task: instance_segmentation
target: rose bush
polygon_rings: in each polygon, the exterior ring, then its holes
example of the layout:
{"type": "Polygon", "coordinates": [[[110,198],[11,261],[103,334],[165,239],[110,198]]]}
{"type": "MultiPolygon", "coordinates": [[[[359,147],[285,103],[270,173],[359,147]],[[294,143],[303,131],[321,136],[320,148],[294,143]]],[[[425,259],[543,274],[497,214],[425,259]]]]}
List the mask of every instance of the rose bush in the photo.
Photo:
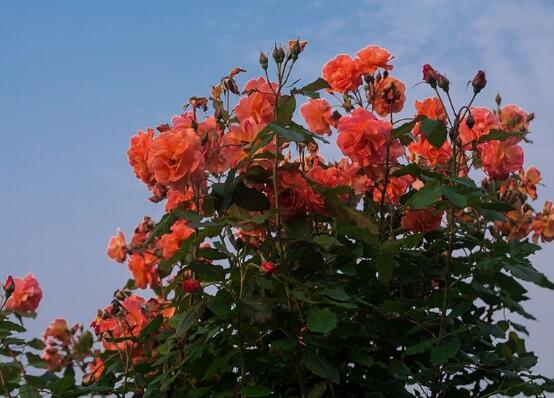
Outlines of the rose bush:
{"type": "Polygon", "coordinates": [[[128,266],[131,278],[91,322],[91,331],[58,318],[49,325],[42,339],[22,339],[23,318],[35,314],[43,293],[33,275],[5,280],[0,306],[0,388],[5,397],[49,395],[67,398],[88,395],[151,397],[441,397],[540,396],[554,389],[554,381],[532,372],[538,358],[525,347],[526,328],[511,314],[534,320],[521,304],[528,299],[525,281],[550,289],[554,286],[528,259],[540,248],[536,243],[554,240],[554,210],[550,201],[536,211],[532,204],[542,177],[534,166],[525,170],[522,143],[528,141],[528,126],[534,117],[515,105],[502,106],[500,96],[494,109],[472,106],[476,97],[486,86],[486,76],[481,70],[469,82],[474,92],[461,108],[453,105],[448,78],[428,64],[422,69],[430,97],[415,101],[414,117],[400,118],[397,114],[406,108],[406,85],[394,76],[391,52],[373,45],[362,49],[353,57],[341,53],[323,66],[322,77],[304,86],[293,81],[292,72],[306,46],[306,41],[291,40],[286,48],[275,46],[270,57],[260,53],[262,76],[240,83],[245,70],[236,67],[213,86],[209,97],[191,97],[182,115],[132,136],[127,156],[134,173],[147,187],[154,203],[165,201],[166,214],[156,222],[146,215],[128,239],[120,229],[108,243],[107,256],[128,266]],[[335,143],[344,157],[336,162],[323,159],[318,148],[335,143]]]}

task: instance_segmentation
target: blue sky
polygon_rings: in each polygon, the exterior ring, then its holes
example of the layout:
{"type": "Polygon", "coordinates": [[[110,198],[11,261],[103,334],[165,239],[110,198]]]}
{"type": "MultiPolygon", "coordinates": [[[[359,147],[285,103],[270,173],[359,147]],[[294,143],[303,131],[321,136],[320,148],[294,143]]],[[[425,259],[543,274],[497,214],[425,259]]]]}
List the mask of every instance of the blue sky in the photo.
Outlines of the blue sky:
{"type": "MultiPolygon", "coordinates": [[[[554,198],[554,185],[552,128],[547,123],[554,100],[554,2],[546,1],[378,1],[206,1],[104,1],[1,1],[0,6],[0,175],[1,182],[0,215],[4,228],[0,229],[0,277],[34,272],[45,291],[38,318],[30,327],[38,334],[53,317],[64,317],[73,322],[90,322],[98,308],[109,302],[112,292],[128,279],[127,267],[109,262],[105,255],[106,242],[118,226],[129,234],[144,214],[159,216],[161,210],[148,202],[148,192],[134,177],[125,159],[129,138],[137,130],[168,121],[191,95],[207,95],[210,86],[236,65],[257,73],[258,51],[299,36],[311,41],[296,73],[308,82],[317,77],[324,62],[341,52],[352,53],[368,44],[379,44],[395,53],[395,75],[408,83],[410,100],[430,95],[424,86],[413,87],[421,78],[421,64],[430,63],[450,77],[458,104],[468,95],[464,85],[478,69],[485,69],[489,83],[479,103],[491,106],[498,90],[507,103],[516,103],[538,115],[532,127],[535,144],[526,151],[526,166],[534,165],[543,170],[545,187],[539,190],[538,208],[546,198],[554,198]]],[[[540,370],[554,377],[554,356],[547,354],[554,322],[554,313],[549,307],[554,293],[531,288],[532,301],[527,305],[541,322],[528,324],[532,334],[529,345],[543,355],[540,370]]],[[[535,258],[536,266],[554,279],[551,261],[554,247],[548,247],[535,258]]]]}

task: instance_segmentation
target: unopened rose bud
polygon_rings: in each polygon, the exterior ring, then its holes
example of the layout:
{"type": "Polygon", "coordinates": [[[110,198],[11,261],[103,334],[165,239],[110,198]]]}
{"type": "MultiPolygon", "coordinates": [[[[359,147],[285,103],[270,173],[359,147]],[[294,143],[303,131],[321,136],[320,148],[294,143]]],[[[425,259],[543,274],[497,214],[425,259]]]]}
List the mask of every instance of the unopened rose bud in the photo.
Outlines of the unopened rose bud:
{"type": "Polygon", "coordinates": [[[486,85],[487,81],[486,79],[485,72],[481,70],[477,72],[477,73],[471,82],[475,94],[479,93],[486,85]]]}
{"type": "Polygon", "coordinates": [[[272,56],[276,63],[278,64],[282,63],[285,57],[285,53],[282,47],[279,47],[275,46],[273,52],[272,51],[272,56]]]}
{"type": "Polygon", "coordinates": [[[185,279],[183,282],[183,290],[187,293],[195,293],[201,290],[201,286],[200,282],[196,279],[185,279]]]}
{"type": "Polygon", "coordinates": [[[449,89],[449,85],[450,83],[448,79],[444,76],[441,74],[437,74],[437,83],[439,88],[440,88],[447,93],[448,93],[449,89]]]}
{"type": "Polygon", "coordinates": [[[267,261],[263,261],[260,266],[260,268],[266,275],[270,275],[274,273],[276,270],[276,266],[274,263],[267,261]]]}
{"type": "Polygon", "coordinates": [[[465,122],[467,127],[471,129],[472,129],[475,124],[475,121],[472,115],[470,113],[468,117],[467,117],[465,122]]]}
{"type": "Polygon", "coordinates": [[[425,64],[423,67],[423,80],[434,88],[438,87],[437,86],[437,73],[434,69],[430,64],[425,64]]]}
{"type": "Polygon", "coordinates": [[[386,79],[389,75],[389,74],[388,70],[384,70],[383,74],[383,78],[386,79]]]}
{"type": "Polygon", "coordinates": [[[300,44],[298,40],[291,42],[290,44],[289,42],[289,47],[290,55],[292,59],[297,59],[301,51],[300,44]]]}
{"type": "Polygon", "coordinates": [[[13,278],[11,275],[7,277],[7,278],[3,285],[3,289],[5,293],[5,298],[7,299],[12,295],[15,290],[15,283],[13,278]]]}
{"type": "Polygon", "coordinates": [[[382,76],[380,72],[377,72],[376,76],[375,77],[375,81],[378,82],[382,79],[382,76]]]}
{"type": "Polygon", "coordinates": [[[366,84],[373,84],[375,80],[375,77],[372,75],[365,75],[364,78],[364,82],[365,80],[366,84]]]}
{"type": "Polygon", "coordinates": [[[502,99],[499,93],[498,92],[495,98],[495,101],[497,105],[498,106],[502,105],[501,104],[502,99]]]}
{"type": "Polygon", "coordinates": [[[526,122],[528,123],[532,121],[533,119],[534,121],[535,115],[534,113],[529,113],[526,118],[526,122]]]}
{"type": "Polygon", "coordinates": [[[259,58],[259,63],[262,68],[262,69],[267,70],[268,66],[268,59],[267,55],[263,52],[261,50],[259,58]]]}

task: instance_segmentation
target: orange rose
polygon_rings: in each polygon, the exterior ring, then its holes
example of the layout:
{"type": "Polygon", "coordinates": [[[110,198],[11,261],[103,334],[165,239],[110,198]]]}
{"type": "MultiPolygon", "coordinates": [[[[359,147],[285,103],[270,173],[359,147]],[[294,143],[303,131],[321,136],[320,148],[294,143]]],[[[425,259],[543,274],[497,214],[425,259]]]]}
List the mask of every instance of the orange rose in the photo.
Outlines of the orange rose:
{"type": "Polygon", "coordinates": [[[143,254],[139,253],[133,253],[130,257],[128,263],[128,267],[133,276],[137,288],[145,289],[147,286],[154,287],[158,286],[160,281],[157,271],[157,266],[158,258],[146,250],[143,254]]]}
{"type": "Polygon", "coordinates": [[[162,254],[164,259],[168,259],[172,257],[180,248],[182,242],[190,237],[195,231],[194,229],[188,226],[187,221],[183,220],[177,220],[171,227],[171,233],[165,234],[162,235],[157,243],[158,248],[162,249],[162,254]]]}
{"type": "Polygon", "coordinates": [[[220,149],[222,137],[222,131],[217,125],[214,117],[210,117],[198,124],[198,134],[201,138],[201,144],[202,152],[205,158],[206,168],[210,173],[219,174],[226,170],[226,162],[220,149]]]}
{"type": "Polygon", "coordinates": [[[52,321],[44,332],[42,337],[46,340],[49,336],[50,337],[59,341],[63,344],[68,344],[71,338],[67,322],[64,318],[63,320],[59,318],[52,321]]]}
{"type": "Polygon", "coordinates": [[[392,70],[393,66],[388,64],[393,58],[387,50],[374,45],[370,45],[358,51],[356,60],[361,67],[363,74],[371,74],[379,68],[387,70],[392,70]]]}
{"type": "MultiPolygon", "coordinates": [[[[383,164],[386,158],[386,154],[387,150],[386,145],[388,141],[392,127],[389,122],[376,119],[370,111],[359,108],[353,111],[351,115],[343,116],[339,121],[338,126],[339,134],[337,140],[337,144],[343,153],[351,159],[364,167],[373,164],[383,164]]],[[[397,140],[390,144],[392,145],[389,151],[389,161],[390,161],[402,155],[403,151],[397,140]]]]}
{"type": "Polygon", "coordinates": [[[369,100],[373,105],[373,109],[379,116],[386,117],[391,113],[399,113],[403,108],[406,98],[405,94],[406,88],[405,84],[399,80],[389,76],[376,83],[375,92],[369,92],[369,100]]]}
{"type": "Polygon", "coordinates": [[[447,116],[446,112],[439,98],[437,96],[432,98],[426,98],[421,101],[415,101],[415,107],[417,112],[416,116],[422,115],[428,118],[438,120],[446,120],[447,116]]]}
{"type": "Polygon", "coordinates": [[[527,132],[529,127],[529,121],[528,119],[529,115],[522,109],[516,105],[512,104],[509,104],[500,109],[500,120],[503,128],[508,131],[515,132],[527,132]]]}
{"type": "Polygon", "coordinates": [[[154,140],[149,151],[147,163],[149,169],[158,183],[165,185],[170,186],[178,186],[184,184],[191,178],[198,177],[204,170],[205,161],[201,150],[200,139],[193,129],[186,128],[184,129],[173,129],[165,131],[158,135],[154,140]]]}
{"type": "Polygon", "coordinates": [[[518,172],[522,167],[524,159],[523,149],[519,145],[504,141],[492,140],[478,145],[478,150],[483,166],[484,171],[492,178],[500,180],[506,179],[511,172],[518,172]]]}
{"type": "Polygon", "coordinates": [[[257,79],[253,79],[246,83],[244,90],[247,94],[247,96],[241,98],[235,108],[235,113],[240,122],[248,120],[255,124],[266,124],[272,122],[274,119],[275,97],[273,91],[277,89],[277,85],[274,83],[270,86],[262,76],[257,79]]]}
{"type": "Polygon", "coordinates": [[[424,233],[436,230],[440,227],[440,225],[444,211],[433,209],[422,209],[418,210],[412,209],[407,209],[401,220],[401,225],[403,230],[407,231],[424,233]]]}
{"type": "Polygon", "coordinates": [[[533,199],[537,199],[537,190],[536,186],[540,183],[542,178],[539,170],[534,167],[530,167],[524,174],[523,169],[520,173],[520,178],[522,186],[523,193],[525,193],[533,199]]]}
{"type": "Polygon", "coordinates": [[[35,312],[42,298],[42,291],[38,281],[32,274],[28,274],[22,278],[13,278],[15,289],[5,303],[4,310],[9,311],[14,311],[22,313],[31,313],[35,312]]]}
{"type": "Polygon", "coordinates": [[[337,56],[325,64],[322,70],[322,77],[328,83],[330,87],[329,91],[333,91],[341,93],[357,90],[361,83],[361,76],[362,72],[361,67],[357,62],[347,55],[343,54],[337,56]]]}
{"type": "Polygon", "coordinates": [[[491,110],[484,108],[475,108],[471,108],[471,115],[475,122],[472,128],[468,127],[465,121],[467,118],[462,121],[459,128],[459,136],[463,145],[466,145],[474,141],[476,141],[482,136],[488,134],[491,129],[501,129],[502,127],[498,118],[491,110]]]}
{"type": "MultiPolygon", "coordinates": [[[[405,193],[414,181],[413,177],[409,175],[405,175],[400,177],[392,177],[390,178],[386,187],[386,193],[384,202],[392,204],[398,204],[401,196],[405,193]]],[[[374,202],[380,203],[382,199],[383,190],[383,186],[377,186],[373,193],[373,198],[374,202]]]]}
{"type": "Polygon", "coordinates": [[[322,196],[313,189],[301,174],[297,171],[282,170],[278,175],[279,201],[279,208],[284,217],[288,217],[308,212],[313,213],[322,213],[324,210],[324,200],[322,196]]]}
{"type": "Polygon", "coordinates": [[[533,241],[536,243],[540,237],[543,242],[551,242],[554,238],[554,209],[552,209],[552,201],[546,201],[543,209],[542,213],[537,213],[535,220],[531,223],[531,228],[534,232],[533,237],[533,241]]]}
{"type": "Polygon", "coordinates": [[[89,372],[88,374],[90,375],[88,381],[90,383],[98,381],[104,372],[105,368],[104,362],[102,360],[100,356],[96,356],[94,360],[87,365],[87,368],[89,372]]]}
{"type": "Polygon", "coordinates": [[[308,126],[309,130],[317,134],[331,134],[331,126],[333,123],[331,116],[332,116],[332,109],[330,104],[324,99],[310,99],[300,107],[300,112],[308,126]]]}
{"type": "MultiPolygon", "coordinates": [[[[259,133],[265,126],[262,124],[258,124],[252,123],[249,119],[237,125],[232,125],[229,132],[223,136],[223,141],[222,156],[226,159],[227,167],[232,168],[236,167],[238,163],[246,158],[249,152],[249,148],[259,133]]],[[[263,151],[263,148],[258,151],[263,151]]]]}
{"type": "Polygon", "coordinates": [[[452,156],[452,149],[451,144],[446,140],[440,148],[435,148],[423,135],[419,135],[417,140],[408,145],[411,160],[417,163],[433,168],[442,167],[446,165],[452,156]]]}
{"type": "Polygon", "coordinates": [[[125,237],[121,230],[118,228],[116,235],[111,238],[108,244],[107,253],[108,257],[117,262],[121,263],[125,262],[127,256],[126,241],[125,237]]]}
{"type": "Polygon", "coordinates": [[[153,129],[149,129],[145,132],[139,130],[135,136],[131,137],[130,145],[127,153],[129,162],[136,176],[142,181],[149,186],[151,186],[155,184],[152,174],[147,165],[148,155],[154,139],[153,137],[154,133],[153,129]]]}

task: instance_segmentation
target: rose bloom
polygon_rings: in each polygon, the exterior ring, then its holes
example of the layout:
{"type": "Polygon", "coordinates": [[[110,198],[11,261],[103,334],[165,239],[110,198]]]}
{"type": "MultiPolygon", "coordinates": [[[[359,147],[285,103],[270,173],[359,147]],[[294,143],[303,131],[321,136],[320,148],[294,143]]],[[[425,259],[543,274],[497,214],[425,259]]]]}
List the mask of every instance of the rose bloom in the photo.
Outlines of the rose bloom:
{"type": "Polygon", "coordinates": [[[246,83],[244,90],[248,95],[241,98],[235,108],[235,113],[240,122],[248,120],[255,124],[266,124],[274,121],[275,95],[273,91],[277,89],[277,85],[273,82],[271,86],[267,83],[266,78],[261,77],[254,79],[246,83]]]}
{"type": "Polygon", "coordinates": [[[440,210],[432,209],[407,209],[402,217],[401,222],[402,229],[406,231],[426,233],[432,231],[437,230],[440,226],[444,211],[440,210]]]}
{"type": "Polygon", "coordinates": [[[393,66],[388,63],[393,59],[393,58],[387,50],[374,45],[370,45],[358,51],[356,60],[361,67],[362,73],[368,75],[373,73],[379,68],[387,70],[392,70],[393,66]]]}
{"type": "Polygon", "coordinates": [[[154,139],[153,137],[154,133],[153,129],[149,129],[145,132],[139,130],[135,136],[131,137],[130,144],[127,154],[128,154],[128,160],[136,176],[142,181],[149,186],[155,185],[155,182],[153,176],[147,165],[148,155],[154,139]]]}
{"type": "MultiPolygon", "coordinates": [[[[281,212],[284,217],[288,217],[308,212],[315,213],[320,213],[324,212],[324,200],[322,196],[314,190],[300,173],[294,170],[281,170],[278,176],[279,207],[281,212]]],[[[272,191],[269,198],[274,201],[272,191]]]]}
{"type": "Polygon", "coordinates": [[[181,247],[181,243],[195,233],[195,231],[193,228],[189,227],[187,221],[183,220],[178,220],[170,227],[171,233],[163,234],[157,243],[158,248],[162,249],[162,254],[164,259],[168,259],[172,257],[181,247]]]}
{"type": "MultiPolygon", "coordinates": [[[[249,152],[249,148],[251,144],[265,125],[253,123],[249,120],[247,120],[237,125],[232,125],[228,133],[224,134],[222,142],[223,146],[221,150],[223,158],[226,160],[226,166],[229,168],[235,168],[240,162],[246,158],[249,152]]],[[[258,152],[265,150],[262,147],[258,152]]]]}
{"type": "Polygon", "coordinates": [[[510,173],[519,171],[523,167],[524,156],[522,148],[518,145],[506,141],[492,140],[478,145],[478,150],[483,166],[484,171],[492,178],[500,180],[506,179],[510,173]]]}
{"type": "Polygon", "coordinates": [[[52,372],[56,371],[66,362],[66,358],[63,357],[58,350],[58,348],[54,346],[48,345],[44,350],[42,355],[42,359],[46,362],[48,370],[52,372]]]}
{"type": "Polygon", "coordinates": [[[267,236],[265,229],[254,226],[249,227],[241,227],[235,235],[244,242],[251,247],[258,248],[265,240],[267,236]]]}
{"type": "Polygon", "coordinates": [[[46,340],[49,336],[59,341],[63,344],[68,344],[71,338],[67,323],[68,322],[64,319],[59,318],[52,321],[48,326],[44,332],[42,337],[46,340]]]}
{"type": "Polygon", "coordinates": [[[363,171],[359,163],[351,162],[348,158],[344,158],[338,162],[336,167],[341,170],[344,176],[345,180],[345,185],[350,187],[353,189],[356,196],[360,196],[364,194],[369,191],[372,185],[372,181],[364,174],[359,172],[363,171]]]}
{"type": "Polygon", "coordinates": [[[166,213],[176,209],[183,203],[185,208],[196,212],[196,206],[193,201],[194,197],[194,189],[190,186],[188,186],[183,189],[176,189],[170,188],[167,192],[166,196],[167,200],[165,209],[166,213]]]}
{"type": "Polygon", "coordinates": [[[215,118],[212,116],[203,121],[198,124],[198,134],[201,138],[201,148],[205,158],[206,168],[210,173],[217,174],[224,172],[227,168],[225,159],[222,155],[221,148],[222,132],[216,122],[215,118]]]}
{"type": "Polygon", "coordinates": [[[104,373],[105,367],[104,363],[100,356],[96,356],[93,361],[88,364],[87,368],[89,372],[89,380],[88,378],[89,383],[95,382],[99,380],[103,373],[104,373]]]}
{"type": "Polygon", "coordinates": [[[416,116],[423,115],[430,119],[439,120],[446,120],[447,116],[446,112],[439,98],[437,96],[432,98],[426,98],[421,101],[416,100],[415,103],[416,112],[416,116]]]}
{"type": "MultiPolygon", "coordinates": [[[[400,177],[392,177],[390,178],[386,187],[386,193],[384,203],[394,204],[398,204],[401,196],[405,194],[408,189],[414,181],[413,177],[409,175],[405,175],[400,177]]],[[[383,188],[378,186],[373,192],[373,202],[380,203],[382,199],[382,194],[383,188]]]]}
{"type": "Polygon", "coordinates": [[[524,238],[529,234],[533,220],[533,212],[531,209],[524,211],[523,207],[520,206],[519,208],[506,212],[506,222],[496,221],[494,225],[495,230],[507,237],[508,241],[520,240],[524,238]]]}
{"type": "Polygon", "coordinates": [[[130,257],[128,263],[128,267],[133,276],[137,288],[145,289],[148,286],[154,287],[158,286],[160,281],[157,271],[157,266],[158,258],[146,250],[143,254],[139,253],[133,253],[130,257]]]}
{"type": "Polygon", "coordinates": [[[189,112],[186,112],[181,115],[177,115],[173,116],[171,120],[171,124],[173,129],[181,129],[192,128],[195,121],[194,113],[191,111],[187,111],[189,112]]]}
{"type": "Polygon", "coordinates": [[[189,178],[196,177],[204,171],[205,162],[204,157],[201,151],[200,139],[193,129],[176,129],[164,131],[156,137],[150,149],[147,162],[149,170],[153,173],[154,177],[160,184],[177,187],[185,183],[189,178]]]}
{"type": "Polygon", "coordinates": [[[120,229],[118,229],[116,235],[111,238],[108,244],[107,253],[108,257],[115,261],[120,263],[124,263],[127,257],[126,240],[124,235],[120,229]]]}
{"type": "Polygon", "coordinates": [[[392,113],[397,113],[402,110],[406,99],[405,93],[406,87],[404,83],[393,77],[389,76],[383,79],[377,84],[375,93],[370,93],[370,95],[373,99],[373,108],[376,113],[382,117],[386,117],[392,113]]]}
{"type": "Polygon", "coordinates": [[[9,311],[14,311],[22,313],[32,313],[36,311],[42,298],[42,291],[36,278],[32,274],[28,274],[22,278],[13,278],[15,289],[5,303],[4,310],[9,311]]]}
{"type": "Polygon", "coordinates": [[[322,77],[328,83],[330,87],[329,91],[333,91],[343,93],[356,90],[361,84],[361,75],[362,73],[360,64],[354,60],[349,56],[344,54],[340,54],[325,64],[322,70],[322,77]]]}
{"type": "Polygon", "coordinates": [[[183,290],[187,293],[191,293],[191,294],[199,292],[201,290],[201,286],[200,282],[196,279],[185,279],[183,282],[183,290]]]}
{"type": "Polygon", "coordinates": [[[493,112],[486,108],[479,108],[473,107],[471,110],[471,114],[474,119],[475,123],[473,127],[469,128],[466,123],[467,118],[460,123],[459,130],[459,136],[463,145],[476,141],[482,136],[488,134],[491,129],[501,129],[502,127],[498,117],[493,112]]]}
{"type": "Polygon", "coordinates": [[[146,299],[136,295],[132,295],[125,298],[120,305],[121,307],[118,311],[114,311],[113,305],[106,307],[104,311],[99,313],[97,317],[91,325],[95,331],[96,335],[102,338],[102,344],[106,350],[123,350],[137,346],[138,344],[124,338],[137,337],[143,329],[155,315],[149,314],[146,310],[146,299]]]}
{"type": "Polygon", "coordinates": [[[513,132],[527,132],[529,127],[528,114],[522,109],[516,105],[510,104],[505,106],[500,109],[500,120],[503,128],[508,131],[513,132]]]}
{"type": "Polygon", "coordinates": [[[419,135],[416,141],[411,142],[408,146],[408,149],[410,153],[410,159],[419,164],[423,164],[428,167],[432,168],[436,168],[440,167],[444,168],[452,156],[452,149],[451,144],[446,140],[440,148],[434,147],[423,135],[419,135]]]}
{"type": "Polygon", "coordinates": [[[540,183],[542,178],[540,171],[536,168],[532,166],[528,168],[528,170],[524,173],[522,169],[520,172],[520,178],[522,187],[521,191],[530,196],[533,200],[537,198],[537,190],[536,186],[540,183]]]}
{"type": "Polygon", "coordinates": [[[331,116],[332,116],[332,109],[330,104],[324,99],[310,99],[300,107],[300,112],[307,124],[310,131],[317,134],[331,134],[331,126],[333,123],[331,116]]]}
{"type": "Polygon", "coordinates": [[[142,246],[148,237],[148,235],[153,228],[154,228],[154,224],[152,220],[149,216],[144,216],[143,220],[137,225],[132,236],[130,244],[131,248],[134,248],[142,246]]]}
{"type": "MultiPolygon", "coordinates": [[[[357,162],[364,167],[371,164],[380,164],[384,163],[386,156],[386,144],[389,138],[392,127],[389,122],[376,119],[370,111],[359,108],[353,111],[351,115],[343,116],[339,121],[338,126],[339,134],[337,140],[337,144],[343,153],[355,162],[357,162]]],[[[389,153],[389,161],[390,161],[402,155],[403,149],[399,142],[395,141],[391,145],[389,153]]]]}
{"type": "Polygon", "coordinates": [[[531,228],[534,232],[533,237],[533,241],[536,243],[540,237],[543,242],[551,242],[554,238],[554,209],[552,209],[552,201],[546,201],[542,212],[537,214],[534,220],[531,225],[531,228]]]}

